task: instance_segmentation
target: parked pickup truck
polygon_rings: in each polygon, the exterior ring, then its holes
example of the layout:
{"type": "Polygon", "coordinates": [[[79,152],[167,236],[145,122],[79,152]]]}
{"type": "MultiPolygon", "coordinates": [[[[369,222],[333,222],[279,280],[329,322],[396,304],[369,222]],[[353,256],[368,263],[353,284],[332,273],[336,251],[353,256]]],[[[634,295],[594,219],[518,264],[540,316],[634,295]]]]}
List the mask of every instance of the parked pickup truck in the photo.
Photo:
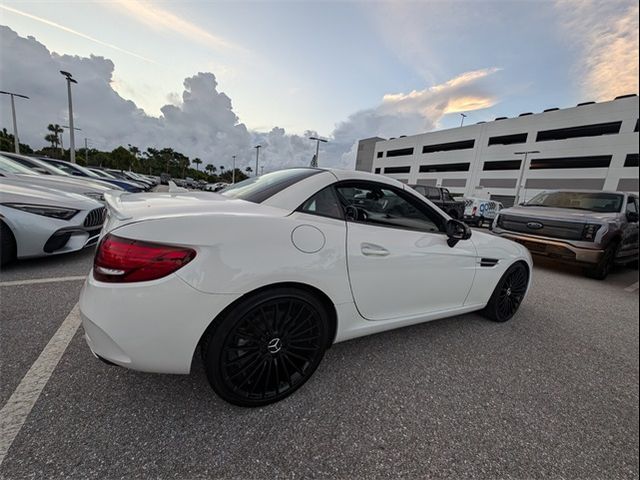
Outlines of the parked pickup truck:
{"type": "Polygon", "coordinates": [[[421,185],[408,185],[419,193],[424,196],[442,210],[448,214],[451,218],[459,220],[463,219],[464,215],[465,203],[454,199],[446,188],[421,185]]]}
{"type": "Polygon", "coordinates": [[[588,191],[544,191],[528,202],[512,208],[501,210],[494,220],[493,229],[494,233],[525,245],[532,253],[583,266],[588,276],[598,279],[605,279],[615,264],[625,264],[637,268],[639,239],[638,216],[639,207],[637,195],[620,192],[588,191]]]}

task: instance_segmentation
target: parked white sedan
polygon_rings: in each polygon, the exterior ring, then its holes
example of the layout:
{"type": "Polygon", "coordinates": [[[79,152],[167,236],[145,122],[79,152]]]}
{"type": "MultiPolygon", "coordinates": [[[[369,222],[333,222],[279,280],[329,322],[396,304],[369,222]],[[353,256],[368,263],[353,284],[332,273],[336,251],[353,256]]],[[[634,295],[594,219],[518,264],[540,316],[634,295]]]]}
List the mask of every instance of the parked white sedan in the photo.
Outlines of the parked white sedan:
{"type": "Polygon", "coordinates": [[[271,173],[230,186],[221,195],[202,192],[106,195],[110,218],[104,228],[92,270],[82,292],[80,304],[87,341],[94,354],[107,362],[147,372],[188,373],[198,346],[212,387],[223,399],[241,406],[260,406],[283,399],[305,383],[317,367],[326,349],[333,343],[417,323],[479,310],[490,320],[508,321],[520,307],[530,283],[532,263],[528,251],[518,244],[470,229],[449,217],[416,192],[396,180],[373,174],[306,168],[297,168],[271,173]]]}
{"type": "Polygon", "coordinates": [[[17,259],[52,255],[71,252],[96,244],[104,221],[106,210],[102,204],[86,196],[40,186],[26,184],[23,180],[15,180],[0,176],[0,266],[17,259]]]}

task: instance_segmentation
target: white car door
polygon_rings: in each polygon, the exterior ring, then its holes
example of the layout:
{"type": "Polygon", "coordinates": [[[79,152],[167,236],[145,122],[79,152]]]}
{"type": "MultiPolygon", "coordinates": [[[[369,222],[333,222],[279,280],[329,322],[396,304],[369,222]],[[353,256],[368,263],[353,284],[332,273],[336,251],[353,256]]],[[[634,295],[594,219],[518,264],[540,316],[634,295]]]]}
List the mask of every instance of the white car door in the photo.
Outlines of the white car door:
{"type": "Polygon", "coordinates": [[[405,318],[459,307],[463,305],[473,283],[476,267],[476,249],[470,240],[460,241],[453,247],[449,247],[444,229],[447,219],[417,197],[400,189],[381,183],[362,181],[350,181],[337,184],[336,189],[340,201],[346,208],[347,232],[347,260],[350,282],[355,303],[361,314],[369,320],[383,320],[405,318]]]}

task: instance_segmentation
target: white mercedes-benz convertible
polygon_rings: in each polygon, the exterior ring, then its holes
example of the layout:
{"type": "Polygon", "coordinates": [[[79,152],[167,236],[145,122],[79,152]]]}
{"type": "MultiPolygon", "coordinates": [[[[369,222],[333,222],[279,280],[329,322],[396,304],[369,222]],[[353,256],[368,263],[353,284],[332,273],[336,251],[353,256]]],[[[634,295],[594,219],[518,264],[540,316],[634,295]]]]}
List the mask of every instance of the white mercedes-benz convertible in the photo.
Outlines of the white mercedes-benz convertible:
{"type": "Polygon", "coordinates": [[[138,194],[107,193],[108,216],[91,270],[79,301],[87,343],[95,355],[106,362],[146,372],[189,373],[194,355],[199,348],[211,386],[225,400],[241,406],[260,406],[286,398],[310,378],[330,344],[408,325],[479,310],[489,319],[501,322],[509,320],[520,307],[531,281],[532,260],[525,247],[487,233],[475,232],[448,216],[415,191],[392,178],[367,173],[305,168],[295,168],[267,174],[228,187],[221,194],[205,192],[138,194]]]}

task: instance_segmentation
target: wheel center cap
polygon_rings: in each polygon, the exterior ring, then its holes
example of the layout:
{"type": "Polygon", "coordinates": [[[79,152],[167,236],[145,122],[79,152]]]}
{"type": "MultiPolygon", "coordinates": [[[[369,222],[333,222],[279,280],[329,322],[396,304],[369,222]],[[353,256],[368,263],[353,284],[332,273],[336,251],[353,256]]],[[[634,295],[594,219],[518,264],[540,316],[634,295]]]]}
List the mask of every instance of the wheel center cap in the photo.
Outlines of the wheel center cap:
{"type": "Polygon", "coordinates": [[[274,354],[278,353],[281,350],[282,346],[282,342],[280,338],[276,337],[269,341],[267,345],[267,349],[269,353],[274,354]]]}
{"type": "Polygon", "coordinates": [[[506,295],[509,296],[510,296],[512,292],[510,287],[509,287],[506,292],[506,295]]]}

